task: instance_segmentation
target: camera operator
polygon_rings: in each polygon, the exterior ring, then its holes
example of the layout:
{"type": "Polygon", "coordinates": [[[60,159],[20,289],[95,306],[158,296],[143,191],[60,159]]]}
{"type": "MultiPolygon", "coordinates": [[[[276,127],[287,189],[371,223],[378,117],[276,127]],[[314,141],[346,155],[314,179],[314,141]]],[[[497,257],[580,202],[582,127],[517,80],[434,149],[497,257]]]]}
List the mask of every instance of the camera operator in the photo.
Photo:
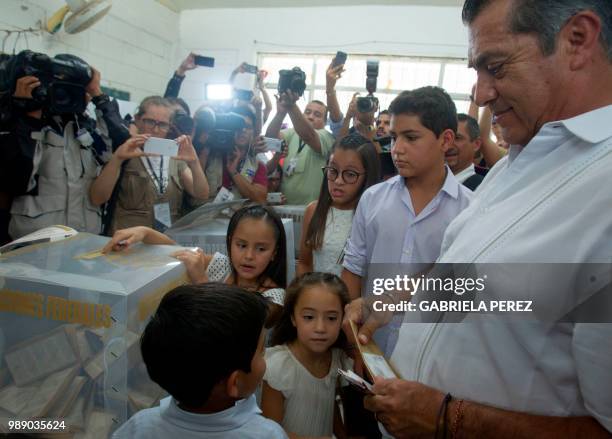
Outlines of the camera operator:
{"type": "Polygon", "coordinates": [[[226,199],[228,192],[232,194],[230,198],[246,198],[258,203],[265,203],[267,195],[267,174],[265,165],[256,159],[256,151],[265,148],[262,137],[254,137],[254,128],[256,121],[255,111],[253,107],[243,105],[232,109],[229,117],[232,122],[232,127],[221,126],[220,117],[217,118],[217,125],[213,134],[204,147],[199,157],[210,187],[210,197],[214,199],[218,196],[226,199]],[[221,128],[233,137],[233,141],[220,140],[215,134],[221,128]],[[238,118],[238,123],[232,121],[238,118]]]}
{"type": "Polygon", "coordinates": [[[89,187],[96,178],[100,166],[110,158],[113,149],[124,142],[130,135],[122,123],[117,104],[101,92],[99,72],[77,57],[63,53],[52,58],[42,54],[24,50],[20,54],[5,59],[0,70],[0,90],[4,91],[1,104],[0,151],[0,189],[5,208],[11,200],[9,235],[15,239],[44,227],[56,224],[63,224],[81,231],[101,233],[101,214],[98,204],[89,198],[89,187]],[[96,107],[97,123],[83,112],[90,98],[96,107]]]}
{"type": "MultiPolygon", "coordinates": [[[[305,205],[318,198],[323,176],[321,169],[325,165],[334,142],[334,136],[324,129],[327,118],[327,108],[325,104],[317,100],[309,102],[302,114],[296,103],[305,88],[299,87],[286,87],[277,97],[277,112],[267,129],[266,136],[284,139],[288,145],[288,151],[283,166],[282,192],[286,196],[287,204],[300,205],[305,205]],[[280,131],[283,120],[288,114],[295,128],[280,131]]],[[[297,81],[291,80],[292,85],[297,81]]]]}
{"type": "MultiPolygon", "coordinates": [[[[103,170],[100,176],[94,183],[91,190],[92,199],[103,202],[109,199],[117,182],[117,198],[112,214],[110,234],[119,229],[137,226],[147,226],[162,230],[168,227],[181,216],[184,190],[196,199],[206,199],[208,195],[208,185],[189,135],[182,135],[176,139],[179,145],[178,155],[169,159],[161,156],[149,156],[139,151],[129,154],[117,155],[103,170]]],[[[171,128],[172,111],[170,102],[160,96],[149,96],[142,101],[135,116],[135,123],[139,135],[133,138],[130,147],[134,148],[142,146],[149,137],[166,138],[171,128]]]]}

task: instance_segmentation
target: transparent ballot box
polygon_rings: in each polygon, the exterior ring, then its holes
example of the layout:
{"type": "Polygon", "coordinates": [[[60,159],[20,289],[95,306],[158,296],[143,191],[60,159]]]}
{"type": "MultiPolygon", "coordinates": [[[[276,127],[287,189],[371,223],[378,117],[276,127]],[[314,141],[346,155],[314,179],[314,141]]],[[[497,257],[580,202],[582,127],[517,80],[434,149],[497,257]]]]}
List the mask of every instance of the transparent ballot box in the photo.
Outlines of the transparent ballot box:
{"type": "Polygon", "coordinates": [[[306,206],[304,205],[283,205],[279,206],[274,206],[272,207],[281,218],[287,218],[293,220],[294,235],[295,249],[295,258],[298,259],[299,257],[299,249],[301,241],[301,237],[303,224],[304,214],[306,206]]]}
{"type": "Polygon", "coordinates": [[[82,233],[62,241],[34,245],[0,255],[0,431],[6,431],[10,420],[28,420],[63,421],[63,427],[53,432],[73,433],[75,437],[107,437],[136,411],[156,405],[164,395],[162,390],[149,379],[140,355],[139,337],[149,317],[155,310],[163,295],[173,288],[188,282],[184,265],[169,255],[179,247],[136,245],[120,253],[103,255],[98,251],[108,242],[108,238],[82,233]]]}
{"type": "MultiPolygon", "coordinates": [[[[210,254],[217,252],[227,254],[226,238],[229,222],[229,218],[220,213],[220,209],[228,209],[225,204],[219,203],[222,205],[217,207],[219,211],[214,215],[204,215],[204,208],[199,208],[180,220],[171,228],[164,233],[182,246],[202,248],[205,253],[210,254]],[[189,215],[193,221],[184,221],[190,219],[189,215]]],[[[288,282],[295,277],[295,245],[293,220],[288,218],[282,218],[287,242],[287,280],[288,282]]],[[[210,212],[215,205],[205,205],[206,211],[210,212]]]]}

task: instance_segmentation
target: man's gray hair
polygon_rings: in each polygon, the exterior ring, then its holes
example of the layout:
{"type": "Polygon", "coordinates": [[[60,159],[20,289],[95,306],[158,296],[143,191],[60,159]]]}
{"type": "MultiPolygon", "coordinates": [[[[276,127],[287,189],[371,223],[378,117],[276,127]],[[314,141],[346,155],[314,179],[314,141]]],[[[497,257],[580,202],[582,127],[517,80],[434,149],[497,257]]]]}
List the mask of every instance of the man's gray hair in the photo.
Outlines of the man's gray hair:
{"type": "MultiPolygon", "coordinates": [[[[609,61],[612,62],[612,0],[513,0],[510,22],[510,31],[517,34],[524,33],[531,33],[537,36],[541,50],[546,57],[555,52],[557,35],[572,16],[581,11],[588,10],[592,11],[599,16],[602,25],[600,40],[609,61]]],[[[496,0],[465,0],[462,13],[463,22],[469,26],[486,6],[494,2],[496,0]]]]}

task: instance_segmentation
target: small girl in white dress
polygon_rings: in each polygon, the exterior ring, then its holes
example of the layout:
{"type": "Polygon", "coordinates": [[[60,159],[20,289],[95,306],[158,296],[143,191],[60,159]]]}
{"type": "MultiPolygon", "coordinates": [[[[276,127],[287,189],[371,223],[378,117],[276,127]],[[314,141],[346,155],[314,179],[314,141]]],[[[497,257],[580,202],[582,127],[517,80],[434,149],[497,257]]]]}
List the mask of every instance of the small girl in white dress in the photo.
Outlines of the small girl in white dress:
{"type": "Polygon", "coordinates": [[[369,187],[380,182],[380,161],[373,143],[358,133],[353,133],[339,140],[334,147],[327,166],[322,169],[326,178],[322,182],[319,198],[308,205],[305,210],[297,271],[298,275],[313,271],[328,272],[341,275],[343,251],[350,232],[354,211],[363,192],[369,187]]]}
{"type": "Polygon", "coordinates": [[[283,312],[277,326],[273,329],[271,343],[273,347],[266,349],[267,370],[264,376],[262,396],[262,411],[265,416],[278,422],[290,436],[329,437],[334,433],[335,397],[339,382],[337,369],[352,369],[352,362],[341,348],[347,343],[341,328],[344,307],[348,302],[348,293],[345,285],[336,275],[325,273],[309,273],[294,280],[288,288],[283,312]]]}

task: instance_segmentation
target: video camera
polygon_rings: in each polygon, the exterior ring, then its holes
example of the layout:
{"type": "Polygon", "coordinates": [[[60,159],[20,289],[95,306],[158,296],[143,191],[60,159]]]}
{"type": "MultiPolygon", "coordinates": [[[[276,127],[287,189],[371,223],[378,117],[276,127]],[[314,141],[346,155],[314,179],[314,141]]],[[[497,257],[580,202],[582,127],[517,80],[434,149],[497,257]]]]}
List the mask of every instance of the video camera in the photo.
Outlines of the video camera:
{"type": "Polygon", "coordinates": [[[291,91],[299,96],[302,96],[305,90],[306,86],[306,74],[297,66],[290,70],[280,70],[279,73],[278,92],[281,93],[291,90],[291,91]]]}
{"type": "Polygon", "coordinates": [[[39,104],[39,108],[47,109],[50,113],[55,114],[84,113],[86,106],[86,87],[92,79],[92,69],[88,64],[78,57],[68,54],[59,54],[52,58],[42,53],[33,52],[28,50],[24,50],[18,54],[5,59],[0,64],[0,92],[7,92],[14,93],[18,79],[24,76],[36,76],[42,84],[32,91],[33,101],[39,104]]]}
{"type": "Polygon", "coordinates": [[[206,107],[198,110],[194,115],[195,130],[194,143],[197,152],[199,153],[204,146],[209,147],[211,151],[222,152],[229,152],[234,145],[235,137],[235,133],[243,129],[246,125],[244,118],[238,114],[230,112],[226,113],[216,113],[210,108],[206,107]],[[209,135],[205,145],[196,144],[202,133],[208,133],[209,135]]]}
{"type": "Polygon", "coordinates": [[[379,61],[367,61],[366,76],[366,90],[368,91],[369,95],[365,97],[358,97],[356,103],[357,111],[361,113],[367,113],[375,111],[379,104],[378,99],[372,94],[376,91],[377,85],[377,79],[379,72],[379,61]]]}

